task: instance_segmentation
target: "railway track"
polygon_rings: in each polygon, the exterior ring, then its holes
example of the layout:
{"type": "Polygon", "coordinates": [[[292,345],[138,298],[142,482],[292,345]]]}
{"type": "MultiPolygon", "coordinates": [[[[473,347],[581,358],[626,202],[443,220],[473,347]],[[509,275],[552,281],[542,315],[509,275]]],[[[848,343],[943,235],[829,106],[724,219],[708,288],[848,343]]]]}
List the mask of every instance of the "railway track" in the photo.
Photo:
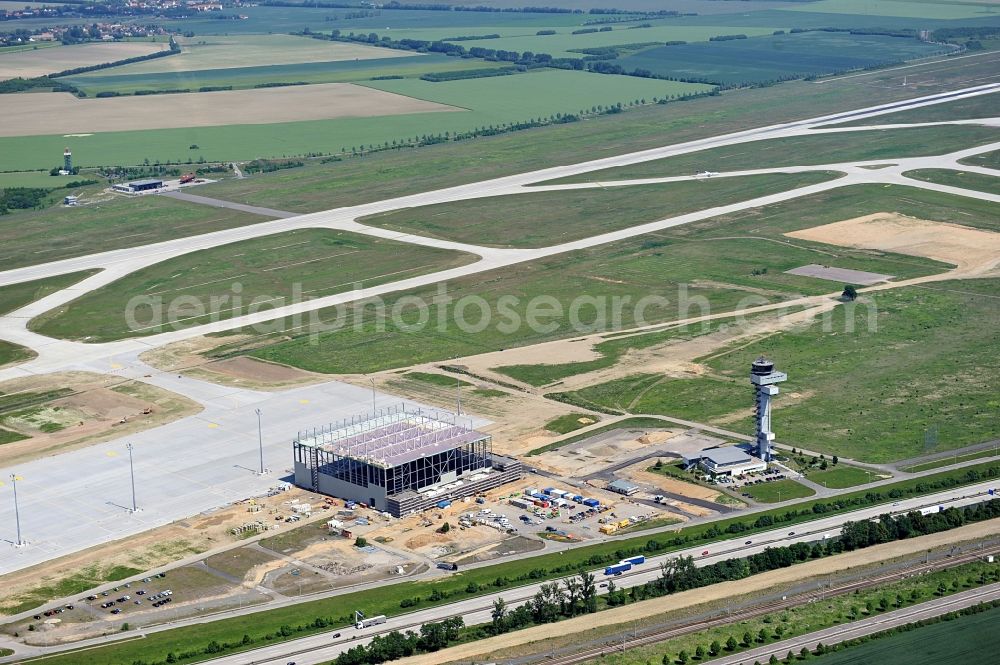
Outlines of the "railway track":
{"type": "MultiPolygon", "coordinates": [[[[815,601],[828,597],[838,596],[908,577],[937,571],[961,565],[991,554],[1000,554],[1000,547],[923,563],[899,571],[869,577],[825,589],[821,592],[808,592],[769,602],[756,605],[740,612],[740,619],[752,618],[815,601]]],[[[694,621],[624,640],[619,644],[606,643],[600,647],[596,647],[572,654],[545,660],[546,665],[576,665],[612,653],[658,643],[675,637],[733,623],[734,617],[727,615],[698,621],[694,621]]]]}

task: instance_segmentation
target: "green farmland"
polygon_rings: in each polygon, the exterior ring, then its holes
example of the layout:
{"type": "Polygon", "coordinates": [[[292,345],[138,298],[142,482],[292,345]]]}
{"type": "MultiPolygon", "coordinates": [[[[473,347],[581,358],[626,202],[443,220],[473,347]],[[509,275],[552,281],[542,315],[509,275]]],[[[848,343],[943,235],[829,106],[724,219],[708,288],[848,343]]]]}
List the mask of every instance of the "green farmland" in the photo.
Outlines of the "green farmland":
{"type": "Polygon", "coordinates": [[[929,128],[886,129],[791,137],[743,143],[572,176],[537,184],[553,184],[593,182],[689,175],[706,170],[719,172],[801,165],[835,164],[843,162],[885,160],[947,153],[1000,140],[1000,129],[980,126],[937,126],[929,128]]]}
{"type": "MultiPolygon", "coordinates": [[[[391,92],[468,109],[464,112],[444,113],[420,113],[383,117],[350,118],[255,125],[232,125],[102,133],[73,141],[74,159],[82,166],[112,163],[141,164],[143,160],[182,163],[193,156],[189,145],[199,145],[198,155],[209,161],[250,160],[260,157],[313,154],[317,152],[338,153],[360,147],[370,148],[394,140],[411,140],[423,136],[470,131],[481,128],[563,114],[577,114],[599,106],[605,107],[710,91],[710,86],[622,76],[606,76],[577,71],[541,70],[518,75],[434,83],[417,79],[370,81],[366,85],[391,92]]],[[[67,141],[62,135],[10,137],[0,139],[0,171],[51,167],[52,155],[60,155],[67,141]]]]}
{"type": "Polygon", "coordinates": [[[564,401],[585,406],[593,404],[637,414],[662,414],[726,424],[732,429],[751,431],[750,397],[744,381],[748,360],[763,354],[774,359],[790,377],[776,401],[775,426],[782,443],[877,463],[920,455],[932,439],[937,449],[955,448],[995,438],[1000,428],[998,404],[988,368],[1000,362],[1000,305],[994,297],[1000,281],[994,279],[942,283],[869,294],[870,302],[851,310],[839,306],[828,320],[806,328],[782,332],[756,342],[737,344],[705,361],[711,376],[679,380],[650,375],[601,384],[561,396],[564,401]]]}
{"type": "Polygon", "coordinates": [[[562,243],[703,209],[707,200],[720,206],[831,180],[841,176],[836,172],[815,172],[791,174],[771,174],[660,184],[531,193],[474,199],[401,210],[359,219],[370,226],[476,244],[511,247],[541,247],[562,243]]]}
{"type": "Polygon", "coordinates": [[[103,75],[99,72],[71,77],[66,80],[92,96],[105,90],[129,95],[139,90],[197,90],[203,87],[219,87],[230,86],[237,90],[278,84],[360,82],[383,76],[416,77],[429,72],[444,72],[482,68],[482,61],[451,58],[441,55],[429,54],[418,58],[387,58],[376,60],[341,61],[210,69],[187,72],[171,72],[136,74],[112,74],[118,69],[110,69],[103,75]]]}
{"type": "MultiPolygon", "coordinates": [[[[716,42],[702,42],[658,47],[633,53],[612,61],[626,71],[645,70],[657,74],[685,79],[702,80],[721,85],[735,85],[759,83],[863,69],[877,64],[897,62],[951,52],[953,48],[923,43],[910,38],[814,31],[801,33],[760,36],[716,42]]],[[[743,28],[733,28],[741,34],[743,28]]]]}
{"type": "Polygon", "coordinates": [[[177,329],[348,291],[359,285],[367,287],[472,262],[475,256],[332,230],[306,229],[262,237],[186,254],[137,271],[32,320],[30,328],[48,336],[97,342],[158,333],[174,328],[166,322],[174,318],[177,329]],[[125,305],[134,295],[146,299],[134,312],[135,328],[126,319],[125,305]]]}
{"type": "Polygon", "coordinates": [[[824,655],[814,660],[820,665],[867,665],[874,662],[883,665],[937,665],[943,662],[966,663],[982,663],[985,655],[1000,650],[1000,633],[995,629],[1000,618],[1000,608],[994,608],[978,614],[964,616],[873,640],[867,643],[824,655]]]}

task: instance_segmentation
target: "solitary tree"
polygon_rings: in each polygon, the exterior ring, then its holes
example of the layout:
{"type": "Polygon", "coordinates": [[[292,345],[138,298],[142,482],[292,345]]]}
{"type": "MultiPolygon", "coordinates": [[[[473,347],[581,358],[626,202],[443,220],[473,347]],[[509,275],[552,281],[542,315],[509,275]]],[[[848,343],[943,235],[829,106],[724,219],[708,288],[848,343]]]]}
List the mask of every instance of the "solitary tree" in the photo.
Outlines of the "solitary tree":
{"type": "Polygon", "coordinates": [[[360,536],[356,538],[354,545],[359,548],[366,547],[368,544],[366,538],[360,536]]]}
{"type": "Polygon", "coordinates": [[[718,640],[713,640],[709,647],[709,651],[710,655],[715,656],[719,654],[722,649],[721,645],[718,640]]]}
{"type": "Polygon", "coordinates": [[[690,659],[689,655],[685,650],[681,650],[678,656],[678,661],[682,664],[686,664],[690,659]]]}
{"type": "Polygon", "coordinates": [[[842,294],[842,299],[849,301],[854,301],[857,297],[857,292],[856,288],[852,285],[849,284],[844,287],[842,294]]]}
{"type": "Polygon", "coordinates": [[[737,649],[738,643],[735,637],[729,636],[726,642],[726,649],[731,652],[737,649]]]}
{"type": "Polygon", "coordinates": [[[695,658],[698,660],[702,660],[705,658],[706,652],[703,646],[698,645],[695,651],[695,658]]]}

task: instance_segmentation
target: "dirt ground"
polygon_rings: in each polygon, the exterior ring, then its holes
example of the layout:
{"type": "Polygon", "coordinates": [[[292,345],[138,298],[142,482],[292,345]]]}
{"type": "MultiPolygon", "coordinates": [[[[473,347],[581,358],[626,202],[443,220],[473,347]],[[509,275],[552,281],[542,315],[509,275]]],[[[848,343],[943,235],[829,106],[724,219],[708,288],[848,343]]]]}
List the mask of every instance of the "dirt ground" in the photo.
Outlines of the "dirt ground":
{"type": "Polygon", "coordinates": [[[647,460],[622,470],[622,474],[634,481],[655,486],[666,491],[698,499],[714,501],[721,492],[692,483],[685,482],[659,473],[645,471],[651,464],[651,460],[647,460]]]}
{"type": "Polygon", "coordinates": [[[116,43],[100,43],[50,47],[2,55],[0,59],[0,81],[18,77],[32,78],[73,68],[110,62],[145,55],[168,48],[166,43],[136,42],[120,42],[116,43]]]}
{"type": "Polygon", "coordinates": [[[6,466],[63,452],[162,425],[199,412],[202,408],[197,403],[177,394],[136,381],[124,380],[119,377],[82,372],[67,372],[12,380],[0,384],[0,393],[7,394],[69,388],[75,393],[29,409],[27,415],[4,419],[4,427],[28,435],[28,439],[0,446],[0,466],[6,466]],[[64,428],[54,432],[46,432],[39,428],[47,423],[59,424],[64,428]],[[151,414],[142,412],[151,407],[151,414]]]}
{"type": "MultiPolygon", "coordinates": [[[[207,359],[202,353],[219,346],[219,338],[195,337],[145,352],[139,357],[142,361],[164,371],[177,372],[196,378],[220,384],[265,391],[283,390],[293,387],[318,383],[331,380],[331,376],[314,373],[284,365],[268,362],[245,356],[216,360],[207,359]]],[[[226,338],[226,343],[240,341],[247,336],[234,335],[226,338]]]]}
{"type": "Polygon", "coordinates": [[[196,93],[80,99],[69,93],[14,95],[5,104],[5,122],[0,125],[0,136],[83,133],[229,125],[278,123],[351,117],[365,117],[461,110],[452,107],[347,83],[331,83],[304,86],[196,93]]]}
{"type": "MultiPolygon", "coordinates": [[[[115,566],[128,566],[145,571],[218,549],[229,549],[238,543],[229,532],[232,528],[258,519],[261,514],[267,515],[270,507],[280,508],[285,501],[300,499],[305,502],[318,503],[315,495],[295,487],[273,498],[258,500],[264,507],[260,513],[248,513],[248,503],[242,502],[207,514],[203,514],[128,537],[128,547],[123,547],[121,541],[111,542],[3,576],[4,592],[0,605],[0,613],[22,601],[25,594],[36,588],[56,583],[97,565],[105,570],[115,566]]],[[[312,519],[324,519],[328,511],[318,511],[312,519]]],[[[290,528],[282,523],[282,529],[290,528]]]]}
{"type": "Polygon", "coordinates": [[[966,276],[985,274],[996,269],[1000,263],[1000,234],[954,224],[923,220],[891,212],[883,212],[784,234],[791,237],[841,246],[881,250],[924,257],[956,265],[959,272],[966,276]]]}
{"type": "MultiPolygon", "coordinates": [[[[663,613],[731,597],[768,589],[794,581],[831,573],[911,554],[915,551],[997,534],[1000,524],[998,519],[914,539],[899,541],[805,563],[732,582],[726,582],[559,622],[557,631],[561,634],[582,632],[596,627],[629,623],[639,618],[663,613]]],[[[543,625],[446,649],[435,653],[405,658],[395,662],[399,665],[428,665],[485,658],[490,654],[504,649],[545,639],[553,635],[553,625],[543,625]]]]}

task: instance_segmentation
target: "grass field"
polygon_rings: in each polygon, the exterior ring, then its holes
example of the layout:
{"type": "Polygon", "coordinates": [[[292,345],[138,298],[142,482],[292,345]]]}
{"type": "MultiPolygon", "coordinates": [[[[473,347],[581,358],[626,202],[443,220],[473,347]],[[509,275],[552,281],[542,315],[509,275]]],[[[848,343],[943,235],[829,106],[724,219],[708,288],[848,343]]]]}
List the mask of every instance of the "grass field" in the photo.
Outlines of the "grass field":
{"type": "MultiPolygon", "coordinates": [[[[434,587],[447,596],[469,597],[465,590],[470,582],[485,584],[504,576],[512,580],[544,564],[536,557],[524,557],[516,560],[465,571],[435,582],[424,581],[400,583],[303,603],[294,606],[262,611],[254,614],[148,634],[141,640],[132,640],[87,650],[88,665],[117,665],[141,659],[154,660],[165,658],[168,651],[178,652],[202,647],[212,641],[239,641],[242,635],[248,634],[259,640],[269,631],[277,631],[281,625],[295,626],[308,623],[315,617],[326,617],[349,624],[349,608],[363,609],[368,615],[385,614],[400,615],[399,599],[423,596],[419,609],[449,601],[430,601],[426,599],[434,587]]],[[[560,564],[566,566],[583,565],[593,555],[612,554],[621,548],[642,547],[651,538],[649,534],[627,539],[615,539],[609,542],[565,551],[560,557],[560,564]]],[[[744,516],[683,528],[676,533],[690,536],[692,542],[710,542],[713,538],[705,534],[713,528],[725,530],[731,522],[744,521],[744,516]]],[[[78,665],[80,653],[68,653],[44,658],[47,665],[78,665]]],[[[808,515],[799,517],[785,525],[804,523],[819,516],[807,511],[808,515]]],[[[916,487],[917,481],[904,481],[893,486],[901,489],[916,487]]],[[[790,508],[782,508],[757,514],[783,514],[790,508]]],[[[926,582],[928,577],[916,577],[907,581],[914,584],[926,582]]],[[[748,536],[759,529],[752,528],[742,532],[748,536]]],[[[809,502],[803,502],[798,508],[807,508],[809,502]]],[[[480,594],[490,588],[480,586],[480,594]]],[[[317,628],[306,632],[330,630],[317,628]]],[[[883,488],[887,493],[892,487],[883,488]]]]}
{"type": "Polygon", "coordinates": [[[552,420],[544,425],[545,430],[558,434],[565,434],[595,423],[598,419],[594,416],[580,413],[570,413],[552,420]]]}
{"type": "Polygon", "coordinates": [[[73,273],[0,287],[0,315],[11,312],[48,295],[63,289],[97,272],[99,272],[95,270],[73,273]]]}
{"type": "Polygon", "coordinates": [[[811,489],[793,480],[783,479],[744,487],[740,490],[747,493],[755,500],[761,503],[776,503],[811,496],[816,493],[811,489]]]}
{"type": "MultiPolygon", "coordinates": [[[[35,354],[30,349],[4,340],[0,340],[0,367],[10,364],[20,362],[30,358],[35,354]]],[[[16,434],[17,438],[9,439],[10,432],[2,431],[0,434],[0,443],[8,443],[14,440],[19,440],[24,437],[16,434]]]]}
{"type": "MultiPolygon", "coordinates": [[[[491,271],[448,283],[446,294],[456,302],[468,296],[481,296],[489,305],[490,319],[481,331],[475,330],[482,324],[476,307],[463,312],[463,320],[475,326],[463,329],[447,304],[431,304],[429,318],[434,324],[406,332],[389,325],[377,330],[371,312],[366,310],[363,328],[322,333],[317,347],[305,335],[252,351],[255,356],[322,372],[342,373],[365,372],[439,360],[560,338],[568,335],[632,327],[638,313],[649,324],[701,313],[701,298],[711,312],[726,311],[746,303],[749,294],[754,304],[779,301],[802,294],[821,294],[840,287],[826,281],[784,274],[784,270],[816,260],[816,249],[830,247],[809,243],[793,245],[713,237],[746,235],[747,225],[706,222],[697,240],[683,227],[659,234],[521,264],[517,270],[491,271]],[[625,305],[617,322],[607,308],[602,321],[590,306],[578,311],[580,326],[572,326],[567,314],[572,300],[581,296],[601,299],[600,304],[627,297],[633,305],[646,296],[662,296],[666,301],[643,312],[625,305]],[[527,307],[537,295],[557,299],[563,313],[538,319],[544,325],[528,326],[527,307]],[[510,330],[511,319],[500,313],[500,299],[504,298],[517,319],[510,330]]],[[[927,260],[889,256],[879,257],[869,252],[836,249],[838,266],[877,270],[903,277],[938,272],[943,266],[927,260]]],[[[773,216],[771,233],[811,225],[809,216],[802,213],[812,201],[784,209],[784,216],[773,216]]],[[[438,289],[428,288],[412,293],[427,302],[433,303],[438,289]]],[[[844,195],[843,200],[854,206],[863,189],[844,195]]],[[[885,204],[884,193],[869,200],[870,205],[885,204]]],[[[416,315],[404,310],[406,324],[417,322],[416,315]]],[[[389,309],[401,294],[385,299],[389,309]]],[[[751,212],[747,224],[760,225],[751,212]]]]}
{"type": "Polygon", "coordinates": [[[808,479],[829,488],[841,489],[877,481],[878,477],[864,469],[848,466],[838,465],[829,468],[824,471],[815,471],[808,474],[808,479]]]}
{"type": "MultiPolygon", "coordinates": [[[[953,48],[919,42],[911,38],[819,32],[758,36],[745,39],[666,46],[639,51],[612,61],[627,71],[641,69],[668,76],[705,80],[722,85],[757,83],[861,69],[877,64],[902,61],[950,52],[953,48]]],[[[742,34],[741,27],[732,29],[742,34]]]]}
{"type": "MultiPolygon", "coordinates": [[[[226,209],[212,208],[158,196],[144,196],[137,198],[115,197],[76,207],[52,206],[43,210],[19,211],[0,217],[0,236],[4,240],[0,248],[0,263],[6,269],[10,269],[115,249],[139,246],[160,241],[263,222],[267,218],[226,209]]],[[[93,200],[101,195],[90,189],[84,200],[93,200]]]]}
{"type": "Polygon", "coordinates": [[[751,432],[751,396],[743,381],[747,361],[762,354],[775,359],[790,378],[776,402],[775,429],[781,442],[868,461],[883,462],[920,455],[929,442],[945,450],[995,438],[1000,430],[996,396],[985,369],[998,363],[1000,306],[992,295],[1000,285],[996,279],[951,282],[873,294],[874,308],[847,313],[843,307],[836,309],[825,334],[816,326],[781,333],[716,354],[707,363],[711,375],[689,379],[672,379],[649,374],[601,384],[562,396],[564,401],[585,406],[593,404],[631,413],[673,415],[698,421],[721,422],[738,431],[751,432]],[[877,328],[869,327],[868,313],[877,312],[877,328]]]}
{"type": "Polygon", "coordinates": [[[960,160],[960,163],[979,166],[996,169],[1000,170],[1000,150],[980,154],[960,160]]]}
{"type": "MultiPolygon", "coordinates": [[[[624,113],[476,140],[473,144],[445,143],[408,151],[388,151],[369,156],[274,173],[242,180],[232,180],[201,188],[206,195],[293,211],[308,212],[471,182],[482,179],[634,151],[782,121],[851,109],[940,91],[976,76],[991,76],[1000,61],[999,53],[985,53],[958,61],[947,61],[909,68],[905,72],[923,77],[922,89],[901,86],[903,72],[875,72],[862,76],[818,85],[804,82],[792,82],[764,89],[745,89],[675,104],[647,106],[624,113]]],[[[61,143],[53,142],[54,149],[61,150],[61,143]]]]}
{"type": "Polygon", "coordinates": [[[372,226],[477,244],[510,247],[544,247],[704,209],[707,203],[720,206],[838,178],[841,174],[828,172],[772,174],[717,179],[710,182],[703,179],[672,183],[611,188],[530,193],[499,197],[489,197],[401,210],[363,218],[358,221],[372,226]]]}
{"type": "Polygon", "coordinates": [[[307,229],[272,235],[194,252],[141,269],[32,320],[30,328],[48,336],[96,342],[153,334],[175,328],[168,323],[172,318],[180,328],[351,290],[360,284],[366,287],[471,262],[474,256],[326,229],[307,229]],[[125,304],[135,295],[148,297],[146,303],[133,309],[138,328],[129,326],[125,304]]]}
{"type": "Polygon", "coordinates": [[[987,653],[996,653],[1000,647],[1000,634],[995,629],[1000,617],[1000,607],[988,611],[947,621],[905,632],[885,637],[816,658],[816,662],[822,665],[867,665],[874,662],[883,665],[937,665],[942,662],[967,663],[982,662],[987,653]]]}
{"type": "Polygon", "coordinates": [[[615,168],[601,170],[549,181],[540,184],[591,182],[688,175],[707,170],[720,172],[785,166],[829,164],[854,161],[882,160],[947,153],[1000,140],[1000,131],[994,128],[975,126],[937,126],[928,128],[893,129],[800,136],[743,143],[615,168]]]}
{"type": "MultiPolygon", "coordinates": [[[[306,335],[285,340],[259,339],[255,356],[322,372],[339,373],[366,372],[446,359],[550,340],[588,332],[569,325],[564,313],[577,296],[632,297],[632,303],[647,295],[663,296],[669,301],[664,307],[648,308],[643,317],[648,324],[701,313],[700,307],[684,307],[695,298],[704,297],[711,312],[725,312],[753,297],[756,305],[800,295],[829,293],[842,287],[836,283],[784,274],[785,270],[817,261],[832,262],[831,252],[839,266],[905,277],[941,272],[945,265],[914,257],[903,257],[802,242],[791,244],[771,242],[785,232],[885,210],[990,228],[998,226],[991,203],[908,188],[856,185],[757,210],[752,209],[622,242],[521,264],[516,271],[492,271],[448,283],[447,294],[456,300],[477,294],[490,303],[491,314],[498,312],[497,304],[502,295],[519,298],[513,309],[523,324],[527,302],[538,295],[552,296],[562,303],[563,316],[543,318],[543,323],[559,323],[554,329],[537,330],[518,324],[512,332],[498,328],[499,317],[479,333],[465,333],[455,324],[453,310],[431,305],[430,320],[443,316],[445,327],[406,332],[388,326],[377,332],[368,314],[362,331],[346,330],[322,334],[317,348],[306,335]]],[[[633,327],[633,309],[625,307],[618,328],[633,327]]],[[[412,293],[430,303],[438,290],[429,288],[412,293]]],[[[583,324],[597,323],[589,310],[580,313],[583,324]]],[[[480,318],[467,312],[469,322],[480,324],[480,318]]],[[[248,352],[224,347],[218,353],[248,352]]],[[[391,308],[398,297],[386,298],[386,306],[391,308]]],[[[603,332],[599,327],[590,325],[589,332],[603,332]]],[[[606,331],[615,329],[609,316],[606,331]]]]}
{"type": "Polygon", "coordinates": [[[928,122],[951,121],[961,119],[968,119],[989,118],[998,115],[997,106],[1000,101],[1000,92],[997,92],[949,102],[922,107],[915,109],[885,114],[870,118],[832,125],[826,127],[846,127],[866,125],[899,124],[928,122]]]}
{"type": "Polygon", "coordinates": [[[999,453],[996,448],[992,448],[967,454],[951,456],[937,460],[902,468],[902,470],[911,473],[929,470],[982,458],[995,456],[999,453]]]}
{"type": "Polygon", "coordinates": [[[408,372],[402,377],[419,381],[441,387],[451,388],[460,387],[472,387],[473,384],[457,378],[440,374],[436,374],[423,372],[408,372]]]}
{"type": "Polygon", "coordinates": [[[1000,194],[1000,174],[993,176],[947,169],[922,169],[903,173],[905,176],[928,182],[995,194],[1000,194]]]}
{"type": "MultiPolygon", "coordinates": [[[[72,178],[65,179],[63,178],[50,176],[48,171],[20,171],[12,172],[0,173],[0,189],[14,187],[57,188],[64,186],[66,183],[72,180],[72,178]]],[[[72,191],[67,190],[66,194],[72,193],[72,191]]]]}

